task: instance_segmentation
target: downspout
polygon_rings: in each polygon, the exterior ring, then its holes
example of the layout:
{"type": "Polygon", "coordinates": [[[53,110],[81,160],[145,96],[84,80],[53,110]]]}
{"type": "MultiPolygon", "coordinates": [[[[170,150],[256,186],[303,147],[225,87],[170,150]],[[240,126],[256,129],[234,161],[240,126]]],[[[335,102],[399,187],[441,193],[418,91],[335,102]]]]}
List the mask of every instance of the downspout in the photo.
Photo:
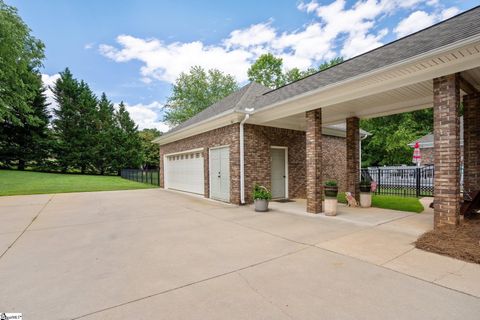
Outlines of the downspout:
{"type": "Polygon", "coordinates": [[[244,161],[244,126],[245,122],[249,119],[250,115],[248,112],[240,123],[240,176],[240,202],[241,204],[245,204],[245,188],[244,169],[245,166],[244,161]]]}

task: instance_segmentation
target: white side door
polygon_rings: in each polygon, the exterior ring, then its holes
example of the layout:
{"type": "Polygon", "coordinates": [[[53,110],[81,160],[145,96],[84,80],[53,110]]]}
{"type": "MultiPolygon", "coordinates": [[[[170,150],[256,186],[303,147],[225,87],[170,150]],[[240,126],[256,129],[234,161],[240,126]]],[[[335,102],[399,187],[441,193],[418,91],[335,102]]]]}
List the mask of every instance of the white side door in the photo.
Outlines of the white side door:
{"type": "Polygon", "coordinates": [[[281,148],[271,147],[271,188],[272,198],[287,198],[287,172],[286,168],[287,160],[287,148],[281,148]]]}
{"type": "Polygon", "coordinates": [[[229,147],[221,147],[219,148],[214,148],[210,149],[209,163],[210,187],[210,198],[222,201],[229,202],[230,200],[230,156],[229,147]]]}

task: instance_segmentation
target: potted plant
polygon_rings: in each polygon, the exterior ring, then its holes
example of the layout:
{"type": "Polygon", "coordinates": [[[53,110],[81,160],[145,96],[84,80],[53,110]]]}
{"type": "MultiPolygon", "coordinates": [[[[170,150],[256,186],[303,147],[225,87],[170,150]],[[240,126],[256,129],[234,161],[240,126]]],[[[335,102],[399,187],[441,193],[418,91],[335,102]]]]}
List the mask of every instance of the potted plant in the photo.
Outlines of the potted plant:
{"type": "Polygon", "coordinates": [[[333,180],[330,180],[325,182],[324,186],[325,202],[325,215],[331,216],[335,216],[337,213],[337,203],[338,187],[337,182],[333,180]]]}
{"type": "Polygon", "coordinates": [[[254,200],[254,203],[255,211],[260,212],[264,212],[268,211],[268,204],[271,199],[272,198],[271,193],[267,188],[258,184],[255,184],[252,195],[254,200]]]}
{"type": "Polygon", "coordinates": [[[360,182],[360,206],[364,208],[366,208],[371,207],[372,197],[371,193],[372,189],[372,181],[370,178],[366,177],[362,177],[361,181],[360,182]]]}

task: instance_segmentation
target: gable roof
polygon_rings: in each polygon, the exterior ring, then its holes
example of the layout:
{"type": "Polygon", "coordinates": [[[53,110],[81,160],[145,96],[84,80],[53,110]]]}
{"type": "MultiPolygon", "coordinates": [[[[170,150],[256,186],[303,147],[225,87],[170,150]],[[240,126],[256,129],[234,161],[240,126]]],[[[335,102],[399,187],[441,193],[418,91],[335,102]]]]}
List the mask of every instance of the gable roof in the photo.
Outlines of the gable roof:
{"type": "MultiPolygon", "coordinates": [[[[257,83],[251,83],[247,85],[204,110],[188,120],[172,129],[157,140],[163,140],[169,137],[172,142],[178,132],[190,131],[198,125],[207,123],[215,119],[236,113],[245,113],[247,108],[254,108],[253,115],[264,108],[285,102],[289,99],[305,94],[317,89],[346,81],[369,73],[378,71],[404,61],[436,50],[480,34],[480,5],[465,12],[432,26],[365,53],[352,58],[334,66],[273,90],[257,83]]],[[[191,133],[182,133],[184,136],[191,133]]]]}
{"type": "MultiPolygon", "coordinates": [[[[434,146],[434,136],[433,132],[428,134],[408,144],[408,146],[413,147],[415,146],[416,142],[419,142],[420,148],[433,148],[434,146]]],[[[464,127],[464,120],[462,115],[460,118],[460,144],[463,145],[464,127]]]]}
{"type": "Polygon", "coordinates": [[[253,106],[255,99],[262,94],[271,90],[271,89],[255,82],[251,82],[238,90],[229,95],[200,112],[191,118],[173,128],[167,132],[169,134],[177,131],[181,129],[210,118],[216,115],[220,114],[229,110],[234,111],[242,111],[253,106]]]}
{"type": "Polygon", "coordinates": [[[257,110],[276,103],[312,90],[327,86],[375,70],[439,48],[480,33],[480,5],[444,21],[427,28],[345,61],[329,68],[273,90],[263,95],[256,101],[255,108],[257,110]]]}

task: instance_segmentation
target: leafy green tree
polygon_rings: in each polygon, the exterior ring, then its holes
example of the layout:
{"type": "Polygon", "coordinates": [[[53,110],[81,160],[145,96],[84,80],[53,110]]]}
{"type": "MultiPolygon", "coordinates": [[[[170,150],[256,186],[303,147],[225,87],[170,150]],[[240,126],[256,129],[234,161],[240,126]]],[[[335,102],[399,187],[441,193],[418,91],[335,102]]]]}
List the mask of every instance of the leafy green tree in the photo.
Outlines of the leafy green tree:
{"type": "Polygon", "coordinates": [[[181,73],[173,86],[172,94],[168,99],[164,120],[172,125],[177,125],[187,120],[196,114],[238,89],[238,85],[233,77],[215,69],[206,71],[201,66],[193,66],[188,73],[181,73]]]}
{"type": "Polygon", "coordinates": [[[252,65],[247,72],[249,80],[255,82],[259,83],[267,87],[272,88],[277,88],[285,84],[285,77],[282,70],[283,62],[282,58],[276,57],[272,53],[268,53],[260,56],[252,65]]]}
{"type": "Polygon", "coordinates": [[[96,141],[95,146],[94,161],[97,171],[102,175],[110,169],[115,156],[115,148],[114,139],[116,126],[115,122],[114,109],[113,103],[108,99],[105,93],[102,93],[101,97],[98,103],[98,107],[96,121],[96,141]]]}
{"type": "Polygon", "coordinates": [[[364,120],[361,121],[361,128],[373,134],[362,142],[362,167],[388,165],[412,164],[413,149],[407,144],[433,131],[433,109],[425,109],[417,111],[376,118],[364,120]]]}
{"type": "Polygon", "coordinates": [[[319,71],[322,71],[342,62],[344,58],[340,57],[321,63],[317,68],[311,67],[305,70],[301,70],[298,68],[293,68],[283,73],[283,62],[281,58],[273,56],[272,54],[268,53],[260,56],[250,68],[248,71],[249,80],[257,82],[271,88],[277,88],[284,85],[301,79],[319,71]]]}
{"type": "Polygon", "coordinates": [[[34,123],[40,121],[32,110],[31,103],[36,96],[38,87],[32,78],[39,73],[38,70],[41,67],[44,56],[44,44],[30,34],[30,30],[18,15],[16,8],[8,5],[2,0],[0,0],[0,123],[7,123],[21,126],[27,123],[34,123]]]}
{"type": "Polygon", "coordinates": [[[142,166],[144,169],[155,168],[159,166],[160,157],[159,156],[159,145],[152,142],[153,140],[161,135],[160,131],[156,129],[143,129],[139,134],[141,141],[143,157],[143,162],[142,166]]]}
{"type": "Polygon", "coordinates": [[[130,117],[130,116],[122,100],[119,106],[118,110],[115,114],[116,128],[113,142],[115,145],[115,156],[112,162],[112,167],[119,175],[122,168],[139,168],[142,163],[142,155],[141,142],[138,133],[138,127],[130,117]]]}
{"type": "Polygon", "coordinates": [[[344,61],[343,57],[337,57],[333,59],[332,59],[329,61],[324,62],[318,66],[314,72],[318,71],[322,71],[329,68],[341,63],[344,61]]]}
{"type": "Polygon", "coordinates": [[[24,76],[28,76],[29,79],[23,79],[24,84],[28,81],[31,88],[36,87],[35,94],[28,103],[29,111],[13,109],[15,115],[19,122],[4,121],[0,129],[0,158],[5,162],[15,161],[19,170],[24,170],[28,163],[38,166],[48,157],[50,149],[50,137],[48,125],[49,123],[49,112],[48,114],[46,99],[40,75],[33,73],[25,73],[24,76]]]}

